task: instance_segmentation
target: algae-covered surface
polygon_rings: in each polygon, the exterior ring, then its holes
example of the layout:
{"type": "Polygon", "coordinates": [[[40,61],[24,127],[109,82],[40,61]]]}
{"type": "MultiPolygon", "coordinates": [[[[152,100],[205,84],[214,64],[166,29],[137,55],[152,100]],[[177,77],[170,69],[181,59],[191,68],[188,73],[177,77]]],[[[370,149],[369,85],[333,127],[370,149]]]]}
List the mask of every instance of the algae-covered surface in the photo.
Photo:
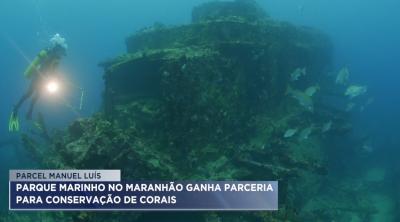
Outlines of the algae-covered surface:
{"type": "MultiPolygon", "coordinates": [[[[102,111],[88,118],[76,120],[67,129],[52,132],[50,141],[27,133],[23,137],[25,146],[43,168],[58,169],[122,169],[123,179],[151,180],[279,180],[279,211],[273,212],[138,213],[65,213],[9,214],[4,221],[133,221],[200,221],[205,222],[230,221],[368,221],[372,218],[382,216],[372,201],[386,197],[377,195],[371,198],[362,194],[372,191],[373,185],[355,182],[335,181],[329,170],[332,163],[332,141],[340,137],[343,143],[350,141],[351,122],[346,107],[349,99],[344,95],[345,86],[337,84],[331,65],[332,48],[329,37],[317,30],[293,25],[275,20],[254,3],[250,1],[237,1],[228,3],[208,3],[194,8],[192,24],[171,27],[159,25],[141,30],[126,39],[127,52],[115,58],[101,63],[105,87],[102,111]],[[336,99],[335,103],[326,102],[332,97],[336,99]]],[[[365,173],[372,183],[378,183],[384,175],[377,171],[365,173]]]]}

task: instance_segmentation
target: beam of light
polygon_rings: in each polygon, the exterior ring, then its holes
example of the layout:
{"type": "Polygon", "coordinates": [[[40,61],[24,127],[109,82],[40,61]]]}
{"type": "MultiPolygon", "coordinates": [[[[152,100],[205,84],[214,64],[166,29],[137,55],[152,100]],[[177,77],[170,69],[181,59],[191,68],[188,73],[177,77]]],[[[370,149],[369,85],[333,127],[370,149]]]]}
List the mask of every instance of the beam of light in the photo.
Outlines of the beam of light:
{"type": "Polygon", "coordinates": [[[48,91],[50,94],[54,94],[58,92],[59,90],[59,83],[56,81],[52,80],[48,82],[46,86],[47,93],[48,91]]]}
{"type": "Polygon", "coordinates": [[[31,64],[32,61],[24,52],[19,46],[8,34],[4,33],[3,34],[7,40],[14,49],[26,60],[27,64],[31,64]]]}

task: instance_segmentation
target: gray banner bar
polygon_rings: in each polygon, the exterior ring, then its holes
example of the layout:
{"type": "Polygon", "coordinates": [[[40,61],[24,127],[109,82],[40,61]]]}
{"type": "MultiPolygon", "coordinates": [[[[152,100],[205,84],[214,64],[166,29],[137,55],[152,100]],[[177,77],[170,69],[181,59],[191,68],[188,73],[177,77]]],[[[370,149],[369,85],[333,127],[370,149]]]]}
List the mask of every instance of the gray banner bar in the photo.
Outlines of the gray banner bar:
{"type": "Polygon", "coordinates": [[[31,182],[38,181],[38,182],[45,181],[56,181],[65,182],[69,181],[86,182],[117,182],[121,181],[121,174],[120,170],[9,170],[9,181],[27,181],[31,182]]]}

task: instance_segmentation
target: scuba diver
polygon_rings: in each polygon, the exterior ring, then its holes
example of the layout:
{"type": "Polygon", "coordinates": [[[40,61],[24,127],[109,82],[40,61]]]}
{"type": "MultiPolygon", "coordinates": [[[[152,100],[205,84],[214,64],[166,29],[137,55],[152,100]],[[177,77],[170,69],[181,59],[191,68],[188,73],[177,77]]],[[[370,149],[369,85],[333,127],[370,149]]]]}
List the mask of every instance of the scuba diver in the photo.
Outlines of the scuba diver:
{"type": "MultiPolygon", "coordinates": [[[[55,74],[61,59],[64,56],[66,56],[67,48],[66,40],[58,34],[55,34],[50,40],[50,46],[47,48],[42,50],[31,63],[25,71],[24,76],[31,80],[30,85],[26,93],[22,96],[18,102],[14,107],[10,118],[9,125],[9,132],[19,131],[19,125],[18,112],[21,105],[28,99],[32,97],[30,105],[26,117],[29,120],[31,120],[34,107],[40,97],[42,92],[42,88],[46,82],[52,78],[55,74]]],[[[53,84],[49,83],[46,88],[50,91],[56,91],[57,86],[54,82],[53,84]]]]}

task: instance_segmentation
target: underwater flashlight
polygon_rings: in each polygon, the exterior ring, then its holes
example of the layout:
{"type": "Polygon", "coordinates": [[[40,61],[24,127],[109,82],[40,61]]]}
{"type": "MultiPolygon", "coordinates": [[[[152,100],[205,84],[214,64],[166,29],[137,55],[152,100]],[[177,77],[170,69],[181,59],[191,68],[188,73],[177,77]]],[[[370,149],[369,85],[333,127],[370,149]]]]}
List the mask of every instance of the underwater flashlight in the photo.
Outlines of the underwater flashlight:
{"type": "Polygon", "coordinates": [[[51,94],[52,94],[56,93],[59,89],[59,85],[57,81],[52,80],[48,82],[46,86],[47,91],[51,94]]]}

